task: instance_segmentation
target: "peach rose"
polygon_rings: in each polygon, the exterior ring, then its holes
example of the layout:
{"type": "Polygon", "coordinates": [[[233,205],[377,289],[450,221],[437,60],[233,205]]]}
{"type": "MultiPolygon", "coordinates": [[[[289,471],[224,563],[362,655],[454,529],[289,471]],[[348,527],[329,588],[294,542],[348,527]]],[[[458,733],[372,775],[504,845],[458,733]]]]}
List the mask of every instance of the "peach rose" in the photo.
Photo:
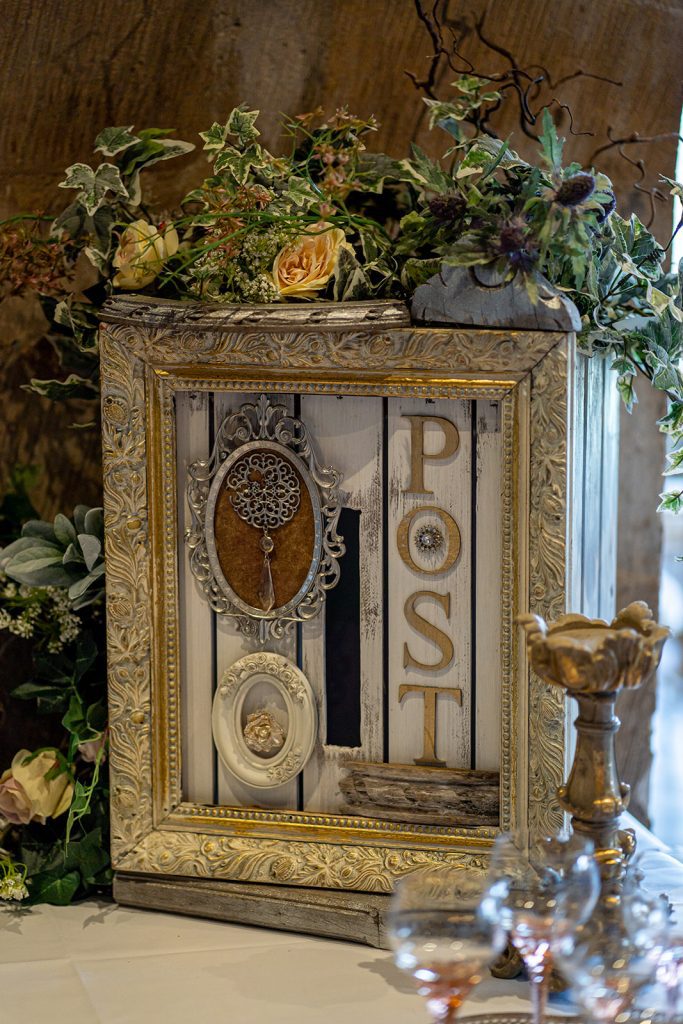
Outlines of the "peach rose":
{"type": "Polygon", "coordinates": [[[26,824],[33,820],[43,825],[48,817],[57,817],[69,808],[73,795],[73,784],[67,773],[61,773],[55,778],[47,779],[46,775],[56,766],[56,751],[43,751],[26,763],[31,754],[29,750],[20,750],[15,756],[9,769],[0,776],[0,815],[13,824],[26,824]]]}
{"type": "Polygon", "coordinates": [[[160,272],[166,259],[177,252],[179,245],[178,234],[172,225],[167,226],[162,232],[152,224],[140,219],[133,222],[125,229],[120,238],[119,244],[113,259],[113,266],[119,269],[113,279],[114,287],[130,290],[140,289],[151,283],[160,272]]]}
{"type": "Polygon", "coordinates": [[[335,270],[340,248],[344,247],[351,248],[347,242],[343,231],[325,222],[320,222],[307,229],[305,233],[284,247],[275,258],[272,271],[275,284],[281,296],[294,296],[299,298],[312,299],[327,285],[335,270]]]}

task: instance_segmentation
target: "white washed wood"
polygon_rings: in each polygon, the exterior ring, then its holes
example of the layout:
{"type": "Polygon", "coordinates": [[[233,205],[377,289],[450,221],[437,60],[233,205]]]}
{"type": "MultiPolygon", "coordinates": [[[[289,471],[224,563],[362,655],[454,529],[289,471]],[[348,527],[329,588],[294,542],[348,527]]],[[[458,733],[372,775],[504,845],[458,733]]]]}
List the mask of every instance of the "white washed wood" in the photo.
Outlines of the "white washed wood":
{"type": "MultiPolygon", "coordinates": [[[[222,805],[289,808],[296,809],[298,788],[296,778],[269,791],[245,785],[232,777],[219,758],[218,763],[218,803],[222,805]]],[[[271,641],[263,648],[239,632],[231,619],[216,615],[216,685],[226,668],[245,655],[256,650],[269,650],[283,655],[296,663],[296,638],[294,634],[280,641],[271,641]]],[[[258,395],[235,392],[215,392],[214,397],[214,434],[228,413],[236,411],[244,402],[253,402],[258,395]]],[[[252,703],[262,696],[268,699],[273,695],[269,687],[259,691],[255,686],[249,696],[252,703]]],[[[293,409],[293,398],[288,396],[270,396],[276,401],[293,409]]]]}
{"type": "Polygon", "coordinates": [[[176,397],[177,466],[179,525],[178,534],[180,651],[183,790],[183,799],[210,804],[214,801],[214,759],[211,729],[211,710],[214,670],[212,658],[212,613],[191,572],[189,564],[189,551],[183,535],[190,524],[190,514],[186,493],[188,466],[197,459],[206,459],[209,453],[209,398],[205,392],[179,392],[176,397]]]}
{"type": "MultiPolygon", "coordinates": [[[[302,666],[319,700],[319,741],[313,756],[304,772],[304,809],[335,812],[343,801],[338,787],[342,761],[348,757],[373,761],[383,760],[382,716],[383,694],[382,646],[383,597],[382,592],[382,398],[301,396],[301,416],[315,442],[321,464],[330,465],[342,473],[341,506],[360,510],[361,642],[361,746],[351,748],[326,745],[324,608],[320,617],[302,626],[302,666]]],[[[341,572],[346,571],[342,557],[341,572]]]]}
{"type": "Polygon", "coordinates": [[[599,602],[599,617],[611,620],[616,612],[617,527],[619,490],[618,481],[619,451],[619,432],[621,400],[616,387],[616,373],[610,369],[609,361],[600,359],[603,377],[603,458],[602,513],[600,527],[600,534],[602,538],[602,549],[598,546],[601,568],[599,602]]]}
{"type": "Polygon", "coordinates": [[[499,402],[478,401],[474,403],[477,426],[475,455],[477,479],[476,504],[476,590],[475,594],[476,636],[475,666],[476,678],[474,769],[497,770],[500,766],[501,719],[500,710],[502,672],[501,651],[502,527],[501,498],[503,486],[501,411],[499,402]]]}
{"type": "MultiPolygon", "coordinates": [[[[388,400],[389,487],[388,530],[388,619],[389,625],[388,684],[389,761],[408,764],[423,754],[423,695],[408,692],[399,705],[399,686],[404,683],[461,688],[462,707],[450,695],[437,696],[436,755],[450,767],[470,768],[471,596],[471,402],[399,398],[388,400]],[[435,505],[452,515],[461,534],[461,549],[457,561],[446,573],[430,576],[412,570],[401,560],[396,541],[399,524],[408,511],[420,505],[435,505]],[[457,451],[447,459],[425,463],[424,485],[435,493],[403,494],[410,484],[411,430],[407,415],[444,417],[455,424],[460,435],[457,451]],[[452,639],[455,654],[450,665],[439,671],[403,667],[403,646],[406,641],[413,659],[427,664],[438,662],[440,651],[433,643],[411,628],[405,620],[404,602],[418,590],[451,595],[450,620],[434,599],[421,599],[416,610],[452,639]]],[[[435,423],[424,425],[424,452],[429,453],[443,449],[444,431],[435,423]]],[[[410,552],[417,565],[432,566],[434,556],[421,556],[411,541],[410,552]]],[[[412,538],[419,521],[417,516],[410,531],[412,538]]]]}

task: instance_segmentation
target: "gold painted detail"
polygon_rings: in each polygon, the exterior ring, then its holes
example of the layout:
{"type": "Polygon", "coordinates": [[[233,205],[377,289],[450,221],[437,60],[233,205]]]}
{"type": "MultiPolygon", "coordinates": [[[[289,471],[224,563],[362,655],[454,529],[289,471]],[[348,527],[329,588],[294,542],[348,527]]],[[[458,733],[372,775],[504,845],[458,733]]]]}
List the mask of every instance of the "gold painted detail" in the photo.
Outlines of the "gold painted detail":
{"type": "Polygon", "coordinates": [[[402,493],[419,493],[434,494],[433,490],[426,488],[424,478],[425,462],[436,462],[447,460],[457,451],[459,444],[459,433],[456,426],[449,420],[443,417],[416,415],[407,415],[401,418],[409,420],[411,432],[410,450],[411,454],[411,472],[409,484],[402,493]],[[424,428],[427,423],[436,423],[443,433],[443,445],[439,451],[426,453],[424,449],[424,428]]]}
{"type": "Polygon", "coordinates": [[[229,880],[390,893],[395,879],[417,869],[442,864],[478,872],[486,871],[487,860],[483,856],[456,851],[388,849],[382,847],[275,840],[259,840],[247,837],[208,837],[192,833],[165,832],[151,833],[137,849],[119,864],[120,870],[220,878],[229,880]]]}
{"type": "Polygon", "coordinates": [[[103,371],[102,380],[102,411],[104,502],[106,535],[108,661],[108,689],[111,748],[112,803],[112,853],[115,860],[142,840],[152,826],[152,765],[150,725],[150,602],[148,557],[144,366],[113,338],[106,334],[102,340],[103,371]]]}
{"type": "Polygon", "coordinates": [[[404,612],[406,620],[411,627],[438,647],[441,655],[438,661],[433,663],[420,662],[411,655],[407,642],[403,645],[403,667],[433,672],[439,671],[448,667],[454,658],[454,647],[450,637],[428,620],[418,613],[415,606],[418,601],[425,598],[434,600],[444,611],[446,619],[450,620],[451,597],[450,593],[442,594],[432,591],[421,590],[414,593],[407,598],[404,607],[404,612]]]}
{"type": "Polygon", "coordinates": [[[107,325],[106,333],[117,337],[139,356],[154,363],[165,365],[222,361],[225,365],[257,366],[265,368],[300,369],[333,368],[355,370],[389,371],[399,369],[466,371],[490,373],[518,370],[527,371],[537,364],[565,335],[552,332],[508,332],[499,330],[463,331],[404,328],[393,330],[315,330],[310,328],[288,331],[245,330],[231,331],[196,329],[150,328],[145,325],[107,325]]]}
{"type": "MultiPolygon", "coordinates": [[[[402,519],[397,529],[397,546],[400,556],[407,567],[416,572],[426,575],[440,575],[450,570],[459,556],[461,547],[461,534],[456,522],[449,513],[437,506],[429,505],[421,505],[410,510],[402,519]],[[427,568],[415,562],[410,551],[410,528],[415,517],[429,512],[444,523],[448,539],[446,554],[441,564],[433,568],[427,568]]],[[[416,545],[422,553],[429,553],[440,550],[443,543],[443,536],[436,526],[431,524],[417,529],[416,545]]]]}
{"type": "MultiPolygon", "coordinates": [[[[566,548],[566,519],[568,353],[566,343],[555,348],[532,375],[531,405],[529,534],[531,539],[529,563],[529,605],[531,612],[549,619],[558,618],[565,610],[566,548]]],[[[529,684],[529,755],[528,766],[529,788],[528,802],[529,824],[540,835],[554,834],[563,819],[556,792],[564,779],[565,701],[563,693],[545,683],[532,671],[529,684]]]]}
{"type": "Polygon", "coordinates": [[[400,684],[398,694],[398,700],[400,704],[407,693],[420,693],[424,696],[423,739],[423,751],[421,757],[413,759],[415,764],[439,767],[445,767],[447,763],[437,757],[435,748],[436,740],[436,727],[437,695],[441,694],[448,695],[455,699],[458,705],[462,706],[462,692],[460,688],[453,688],[420,684],[400,684]]]}

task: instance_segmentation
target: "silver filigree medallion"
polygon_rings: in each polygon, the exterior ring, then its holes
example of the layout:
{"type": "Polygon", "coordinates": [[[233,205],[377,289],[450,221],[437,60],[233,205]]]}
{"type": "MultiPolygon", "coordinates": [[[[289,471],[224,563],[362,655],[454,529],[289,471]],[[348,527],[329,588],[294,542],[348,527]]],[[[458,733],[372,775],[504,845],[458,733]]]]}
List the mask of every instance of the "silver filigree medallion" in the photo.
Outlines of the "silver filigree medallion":
{"type": "Polygon", "coordinates": [[[345,551],[342,537],[338,533],[340,472],[319,465],[305,424],[280,404],[273,404],[262,394],[256,403],[246,403],[223,419],[210,458],[190,464],[187,496],[192,515],[192,526],[185,537],[191,552],[190,567],[215,613],[233,618],[242,633],[263,642],[286,635],[297,622],[307,621],[319,613],[327,591],[336,585],[340,574],[339,559],[345,551]],[[262,560],[256,593],[249,600],[239,589],[222,562],[216,531],[216,517],[222,493],[226,494],[234,514],[258,535],[258,547],[251,552],[262,560]],[[297,550],[300,577],[285,580],[289,587],[276,583],[272,562],[277,556],[279,534],[305,507],[312,523],[310,548],[297,550]]]}

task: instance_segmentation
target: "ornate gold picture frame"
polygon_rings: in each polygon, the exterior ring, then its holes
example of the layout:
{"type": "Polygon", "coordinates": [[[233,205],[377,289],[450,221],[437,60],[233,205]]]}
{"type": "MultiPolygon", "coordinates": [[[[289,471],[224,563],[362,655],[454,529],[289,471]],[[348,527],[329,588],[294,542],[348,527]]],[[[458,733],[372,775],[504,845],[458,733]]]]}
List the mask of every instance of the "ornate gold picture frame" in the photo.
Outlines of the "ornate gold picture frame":
{"type": "MultiPolygon", "coordinates": [[[[502,540],[502,585],[500,589],[500,706],[482,711],[493,717],[500,736],[500,829],[527,823],[537,832],[547,832],[560,815],[555,794],[565,771],[567,720],[563,697],[530,674],[523,643],[514,624],[517,613],[531,611],[551,620],[572,606],[593,612],[584,598],[586,558],[599,558],[600,524],[567,496],[578,493],[590,455],[584,439],[590,389],[603,396],[605,368],[575,356],[572,329],[528,330],[414,326],[404,303],[387,302],[233,308],[120,297],[110,300],[101,332],[112,803],[112,852],[119,900],[197,911],[196,879],[210,879],[238,895],[280,885],[291,900],[297,889],[388,894],[396,877],[435,860],[481,870],[497,829],[404,823],[366,816],[214,805],[182,800],[181,687],[179,640],[178,504],[184,489],[176,467],[176,397],[180,393],[220,392],[313,395],[410,396],[496,401],[501,414],[502,484],[496,516],[502,540]],[[192,878],[192,899],[164,898],[158,884],[165,879],[187,892],[192,878]]],[[[592,604],[604,614],[605,588],[592,604]]],[[[301,927],[300,914],[292,914],[290,927],[301,927]]],[[[311,900],[321,905],[330,893],[311,900]]]]}

